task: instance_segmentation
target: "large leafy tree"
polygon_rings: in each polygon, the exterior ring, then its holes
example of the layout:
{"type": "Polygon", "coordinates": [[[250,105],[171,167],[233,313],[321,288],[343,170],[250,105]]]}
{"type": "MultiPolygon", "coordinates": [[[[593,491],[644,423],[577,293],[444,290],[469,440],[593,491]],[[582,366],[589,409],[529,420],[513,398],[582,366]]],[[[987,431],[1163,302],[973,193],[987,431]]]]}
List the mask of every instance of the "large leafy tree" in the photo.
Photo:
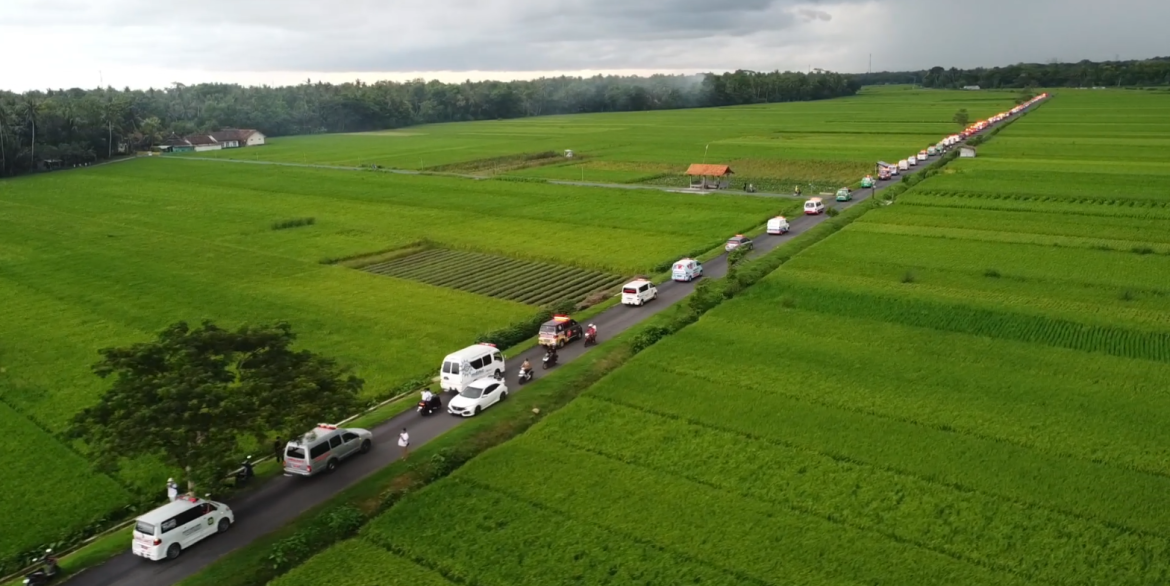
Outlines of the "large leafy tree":
{"type": "Polygon", "coordinates": [[[244,326],[231,332],[208,322],[194,328],[182,321],[163,330],[154,341],[100,351],[102,358],[93,368],[96,374],[113,382],[98,403],[75,416],[71,434],[89,443],[101,466],[114,468],[119,459],[154,454],[171,467],[186,470],[189,485],[213,486],[237,465],[243,440],[261,441],[277,433],[287,438],[322,421],[336,421],[353,412],[358,403],[357,394],[364,383],[333,360],[306,350],[292,349],[296,337],[288,323],[271,326],[244,326]]]}

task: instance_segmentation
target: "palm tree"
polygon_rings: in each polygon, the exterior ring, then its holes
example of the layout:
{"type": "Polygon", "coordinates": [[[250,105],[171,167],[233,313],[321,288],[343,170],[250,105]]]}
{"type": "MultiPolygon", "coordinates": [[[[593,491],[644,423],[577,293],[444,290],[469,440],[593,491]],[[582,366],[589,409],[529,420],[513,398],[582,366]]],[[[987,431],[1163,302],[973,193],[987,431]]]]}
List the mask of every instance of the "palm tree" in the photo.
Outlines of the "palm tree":
{"type": "Polygon", "coordinates": [[[14,110],[11,104],[6,101],[0,100],[0,175],[5,174],[8,168],[8,162],[6,157],[5,142],[5,126],[12,126],[11,122],[14,110]]]}
{"type": "Polygon", "coordinates": [[[21,111],[30,124],[31,130],[30,166],[34,171],[36,168],[35,150],[36,132],[36,124],[37,116],[44,110],[44,100],[31,94],[26,94],[24,103],[21,107],[21,111]]]}

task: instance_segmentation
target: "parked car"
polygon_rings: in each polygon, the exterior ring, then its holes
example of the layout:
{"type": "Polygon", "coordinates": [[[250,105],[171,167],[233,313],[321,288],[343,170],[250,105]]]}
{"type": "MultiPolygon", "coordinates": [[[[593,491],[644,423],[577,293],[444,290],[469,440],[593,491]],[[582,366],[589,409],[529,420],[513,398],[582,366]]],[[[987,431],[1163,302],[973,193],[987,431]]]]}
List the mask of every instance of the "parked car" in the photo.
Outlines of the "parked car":
{"type": "Polygon", "coordinates": [[[640,306],[649,301],[657,298],[657,289],[650,280],[642,279],[636,279],[623,286],[622,293],[622,304],[632,306],[640,306]]]}
{"type": "Polygon", "coordinates": [[[739,248],[752,249],[753,247],[753,242],[741,234],[732,237],[728,240],[725,246],[725,251],[730,252],[739,248]]]}
{"type": "Polygon", "coordinates": [[[676,262],[672,268],[672,280],[680,282],[688,282],[701,277],[703,274],[703,269],[702,264],[695,260],[690,258],[683,258],[676,262]]]}
{"type": "Polygon", "coordinates": [[[465,417],[471,417],[477,415],[486,409],[507,398],[508,389],[504,381],[492,377],[488,377],[473,382],[448,402],[448,412],[453,415],[465,417]]]}

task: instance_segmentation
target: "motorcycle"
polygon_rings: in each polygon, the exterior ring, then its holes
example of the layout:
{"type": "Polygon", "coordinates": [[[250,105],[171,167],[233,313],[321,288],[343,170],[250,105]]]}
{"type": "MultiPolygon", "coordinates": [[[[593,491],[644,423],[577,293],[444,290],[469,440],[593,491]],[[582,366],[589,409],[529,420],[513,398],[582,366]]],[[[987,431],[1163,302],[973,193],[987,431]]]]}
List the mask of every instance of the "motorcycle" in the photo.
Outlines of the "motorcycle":
{"type": "Polygon", "coordinates": [[[518,375],[518,384],[521,385],[531,381],[533,379],[534,373],[532,369],[520,369],[518,375]]]}
{"type": "Polygon", "coordinates": [[[426,416],[441,411],[442,407],[442,403],[439,395],[436,394],[431,397],[430,402],[421,400],[419,401],[417,410],[420,415],[426,416]]]}
{"type": "Polygon", "coordinates": [[[583,346],[589,346],[597,344],[597,336],[595,330],[587,330],[585,334],[584,339],[583,346]]]}
{"type": "Polygon", "coordinates": [[[51,579],[59,573],[59,567],[56,558],[51,555],[51,549],[48,549],[42,561],[43,567],[27,574],[23,582],[26,586],[40,586],[48,584],[51,579]]]}
{"type": "Polygon", "coordinates": [[[235,480],[235,486],[238,487],[244,486],[250,479],[254,477],[254,471],[250,456],[248,456],[242,464],[241,468],[236,471],[235,480]]]}
{"type": "Polygon", "coordinates": [[[558,358],[557,354],[549,352],[551,353],[546,353],[542,360],[542,365],[545,370],[551,367],[556,365],[558,358]]]}

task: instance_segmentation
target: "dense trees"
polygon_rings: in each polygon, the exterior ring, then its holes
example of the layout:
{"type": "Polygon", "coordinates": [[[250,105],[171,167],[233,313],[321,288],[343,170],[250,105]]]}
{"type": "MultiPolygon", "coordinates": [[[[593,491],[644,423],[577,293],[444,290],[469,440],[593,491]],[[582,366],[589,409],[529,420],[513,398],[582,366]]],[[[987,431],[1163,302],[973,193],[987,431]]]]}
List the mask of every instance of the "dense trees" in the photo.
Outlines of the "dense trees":
{"type": "Polygon", "coordinates": [[[321,421],[335,421],[352,413],[358,406],[357,394],[364,383],[331,359],[305,350],[291,349],[296,337],[287,323],[270,326],[243,326],[234,331],[222,329],[207,321],[195,329],[182,321],[161,331],[154,342],[101,350],[102,360],[93,367],[96,374],[113,382],[99,402],[75,416],[71,433],[92,446],[96,464],[114,468],[121,458],[153,455],[172,468],[185,470],[187,482],[212,488],[237,465],[242,443],[250,439],[263,447],[270,434],[291,438],[321,421]]]}
{"type": "Polygon", "coordinates": [[[569,113],[649,110],[820,99],[853,94],[860,86],[839,73],[739,72],[685,76],[618,77],[614,76],[544,78],[530,81],[445,83],[428,81],[329,84],[308,82],[288,87],[245,87],[223,84],[177,85],[161,90],[70,89],[18,94],[0,91],[0,176],[25,172],[48,160],[61,160],[66,166],[99,160],[125,150],[149,147],[171,133],[186,134],[228,127],[258,128],[270,136],[384,129],[424,123],[491,119],[569,113]]]}
{"type": "Polygon", "coordinates": [[[1020,88],[1035,87],[1052,88],[1063,87],[1138,86],[1145,87],[1170,85],[1170,57],[1159,57],[1146,60],[1095,62],[1085,60],[1075,63],[1019,64],[1003,67],[964,69],[936,67],[924,71],[888,72],[851,76],[861,84],[898,83],[911,83],[933,88],[960,88],[971,85],[977,85],[983,88],[1020,88]]]}

